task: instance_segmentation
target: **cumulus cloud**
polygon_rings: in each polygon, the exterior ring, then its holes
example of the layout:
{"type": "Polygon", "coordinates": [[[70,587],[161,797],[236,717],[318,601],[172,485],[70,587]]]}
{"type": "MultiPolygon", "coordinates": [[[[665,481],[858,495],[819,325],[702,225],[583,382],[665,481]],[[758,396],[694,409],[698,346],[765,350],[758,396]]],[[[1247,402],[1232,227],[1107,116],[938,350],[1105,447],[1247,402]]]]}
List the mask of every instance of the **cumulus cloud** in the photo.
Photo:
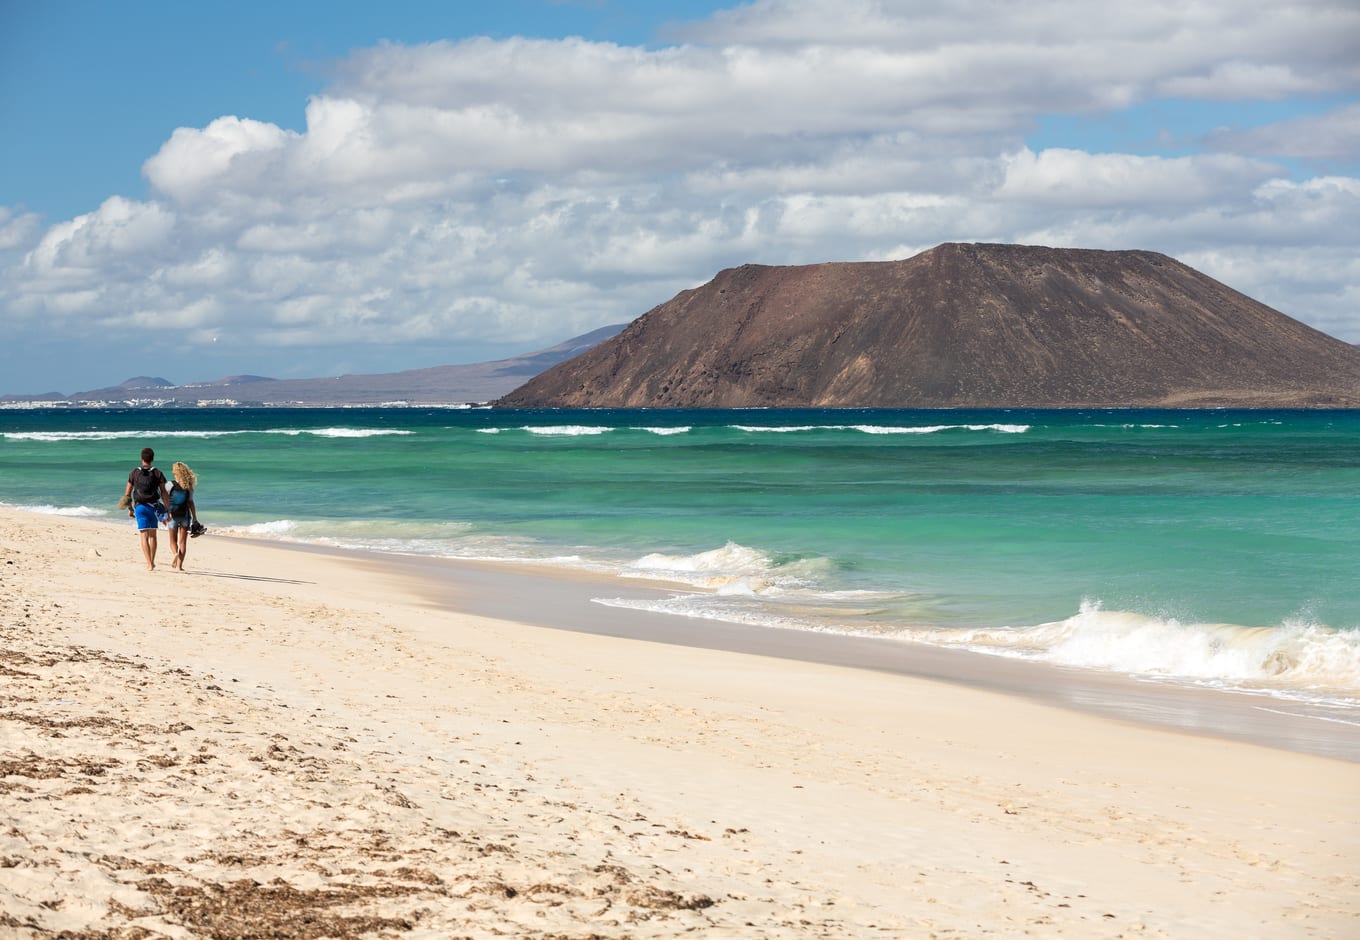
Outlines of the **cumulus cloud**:
{"type": "Polygon", "coordinates": [[[1004,178],[997,192],[1001,199],[1054,203],[1090,209],[1113,207],[1179,206],[1229,198],[1279,173],[1279,168],[1265,162],[1228,156],[1209,156],[1166,158],[1115,154],[1094,154],[1055,147],[1036,154],[1026,148],[1003,158],[1004,178]]]}
{"type": "Polygon", "coordinates": [[[1360,43],[1360,8],[1347,0],[1307,0],[1254,7],[1248,15],[1235,0],[1154,0],[1096,8],[1081,0],[1050,0],[1022,5],[1005,0],[973,0],[962,8],[929,0],[757,0],[676,30],[676,36],[708,44],[793,47],[832,46],[858,51],[886,49],[907,58],[964,53],[971,65],[997,56],[1001,65],[1028,64],[1021,81],[1052,75],[1061,85],[1084,75],[1092,100],[1111,101],[1128,95],[1173,94],[1173,89],[1218,98],[1269,97],[1306,90],[1353,90],[1360,43]]]}
{"type": "Polygon", "coordinates": [[[175,223],[174,214],[159,204],[138,202],[115,196],[108,199],[95,211],[51,227],[25,258],[21,270],[36,285],[49,284],[59,290],[100,282],[109,276],[135,274],[172,247],[168,242],[175,223]]]}
{"type": "Polygon", "coordinates": [[[1360,256],[1356,180],[1345,176],[1295,179],[1275,160],[1292,157],[1356,158],[1357,105],[1264,129],[1216,131],[1207,153],[1158,156],[1025,145],[1041,114],[1100,115],[1162,95],[1258,100],[1299,93],[1353,94],[1360,81],[1360,9],[1340,0],[1266,5],[1246,18],[1231,0],[1159,1],[1099,9],[1069,0],[1025,4],[979,0],[961,14],[947,4],[882,0],[757,0],[680,29],[662,49],[581,40],[478,39],[357,49],[337,69],[333,84],[308,102],[300,133],[240,115],[175,129],[144,165],[150,200],[111,198],[91,213],[41,229],[32,217],[0,209],[0,302],[30,321],[79,322],[87,335],[152,322],[191,341],[219,338],[219,349],[290,349],[290,374],[324,374],[314,349],[362,343],[370,372],[413,365],[380,358],[383,348],[480,343],[548,344],[609,322],[623,322],[729,265],[902,257],[949,239],[1165,250],[1304,319],[1360,341],[1355,265],[1336,258],[1360,256]]]}
{"type": "Polygon", "coordinates": [[[40,217],[36,213],[24,212],[0,205],[0,252],[11,251],[29,245],[36,239],[41,227],[40,217]]]}
{"type": "Polygon", "coordinates": [[[271,124],[227,115],[217,119],[201,130],[183,127],[176,129],[157,154],[146,161],[143,170],[152,185],[167,196],[180,201],[188,201],[212,188],[235,185],[248,189],[271,169],[269,157],[282,149],[295,136],[271,124]]]}

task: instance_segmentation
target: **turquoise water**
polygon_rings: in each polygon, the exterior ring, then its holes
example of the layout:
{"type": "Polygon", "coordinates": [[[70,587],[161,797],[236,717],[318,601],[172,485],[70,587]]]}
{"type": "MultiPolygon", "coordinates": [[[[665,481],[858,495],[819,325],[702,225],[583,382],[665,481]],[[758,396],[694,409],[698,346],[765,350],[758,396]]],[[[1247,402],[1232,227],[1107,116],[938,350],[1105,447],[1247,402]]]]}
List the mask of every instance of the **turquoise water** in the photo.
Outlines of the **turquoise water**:
{"type": "Polygon", "coordinates": [[[675,583],[674,595],[650,607],[672,613],[789,628],[883,635],[1115,671],[1348,702],[1360,699],[1360,412],[552,411],[399,408],[308,410],[0,410],[0,499],[8,506],[126,521],[113,507],[142,445],[153,446],[161,468],[183,459],[200,474],[200,516],[214,530],[404,553],[558,564],[675,583]]]}

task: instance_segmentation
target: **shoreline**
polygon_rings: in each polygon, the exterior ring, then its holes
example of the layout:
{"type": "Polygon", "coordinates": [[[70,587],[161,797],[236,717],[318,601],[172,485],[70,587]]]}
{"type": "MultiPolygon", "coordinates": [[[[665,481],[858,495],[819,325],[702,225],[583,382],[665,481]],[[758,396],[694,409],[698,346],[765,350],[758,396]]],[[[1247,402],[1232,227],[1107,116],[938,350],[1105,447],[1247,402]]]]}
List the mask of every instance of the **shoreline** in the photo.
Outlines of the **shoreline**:
{"type": "Polygon", "coordinates": [[[1360,710],[1339,711],[1334,706],[1252,692],[1198,687],[1175,681],[1052,664],[899,640],[766,627],[595,604],[593,597],[654,598],[696,590],[689,586],[538,565],[393,554],[300,543],[279,543],[289,548],[353,560],[407,583],[432,604],[448,610],[527,623],[553,629],[866,670],[935,681],[1012,696],[1084,713],[1139,724],[1360,763],[1360,710]]]}
{"type": "MultiPolygon", "coordinates": [[[[449,612],[517,622],[557,630],[768,657],[938,681],[1135,724],[1360,763],[1360,710],[1252,691],[1201,687],[1173,678],[1137,676],[1102,670],[1058,665],[903,640],[770,627],[595,604],[596,596],[657,599],[676,593],[702,592],[690,585],[524,562],[504,562],[411,555],[240,535],[216,535],[216,539],[342,559],[403,582],[426,601],[449,612]]],[[[96,518],[88,521],[121,529],[120,521],[96,518]]]]}
{"type": "Polygon", "coordinates": [[[67,931],[143,930],[159,938],[275,932],[278,936],[773,937],[917,936],[1240,937],[1333,938],[1360,926],[1360,822],[1348,811],[1360,779],[1358,763],[1117,720],[961,682],[618,635],[602,607],[566,578],[576,608],[519,571],[498,579],[462,563],[463,581],[383,558],[211,535],[191,541],[187,573],[142,571],[131,527],[0,510],[0,594],[3,784],[10,818],[0,836],[0,927],[26,940],[67,931]],[[549,627],[544,622],[587,618],[596,632],[549,627]]]}

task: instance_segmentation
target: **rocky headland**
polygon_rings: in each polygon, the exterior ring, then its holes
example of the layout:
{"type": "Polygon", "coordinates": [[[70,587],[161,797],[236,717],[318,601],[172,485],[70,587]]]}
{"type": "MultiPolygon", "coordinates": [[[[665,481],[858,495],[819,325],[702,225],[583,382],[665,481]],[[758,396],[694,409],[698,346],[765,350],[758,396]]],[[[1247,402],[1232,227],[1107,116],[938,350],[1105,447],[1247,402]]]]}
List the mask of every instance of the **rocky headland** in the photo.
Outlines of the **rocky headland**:
{"type": "Polygon", "coordinates": [[[948,243],[902,261],[735,267],[649,311],[611,339],[540,374],[496,402],[503,407],[916,407],[924,408],[1225,407],[1360,407],[1360,349],[1299,322],[1163,254],[1147,251],[1106,251],[1009,245],[948,243]]]}

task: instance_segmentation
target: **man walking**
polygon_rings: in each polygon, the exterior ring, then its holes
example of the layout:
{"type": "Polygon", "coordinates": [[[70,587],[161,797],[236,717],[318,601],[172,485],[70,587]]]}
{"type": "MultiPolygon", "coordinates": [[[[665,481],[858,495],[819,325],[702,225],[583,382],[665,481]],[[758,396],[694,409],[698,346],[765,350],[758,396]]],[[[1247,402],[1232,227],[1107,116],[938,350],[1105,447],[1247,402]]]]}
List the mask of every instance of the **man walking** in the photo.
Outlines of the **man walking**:
{"type": "Polygon", "coordinates": [[[148,446],[141,451],[141,465],[133,469],[129,475],[123,500],[130,500],[129,515],[133,517],[138,530],[141,546],[148,570],[154,570],[157,547],[157,530],[160,523],[157,506],[163,507],[169,503],[169,491],[165,475],[153,465],[154,451],[148,446]]]}

